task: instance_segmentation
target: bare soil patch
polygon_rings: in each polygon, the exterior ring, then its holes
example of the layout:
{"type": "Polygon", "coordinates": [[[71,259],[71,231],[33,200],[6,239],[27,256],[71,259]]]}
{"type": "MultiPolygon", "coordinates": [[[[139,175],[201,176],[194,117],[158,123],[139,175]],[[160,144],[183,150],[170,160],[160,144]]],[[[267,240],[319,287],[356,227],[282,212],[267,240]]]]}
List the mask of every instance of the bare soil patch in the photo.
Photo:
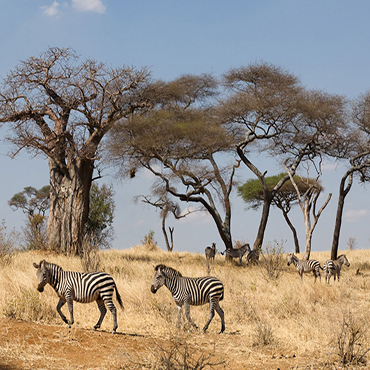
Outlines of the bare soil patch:
{"type": "MultiPolygon", "coordinates": [[[[162,349],[171,346],[171,338],[160,338],[132,333],[121,332],[114,335],[105,331],[98,331],[75,328],[69,329],[61,325],[50,325],[0,318],[0,369],[12,370],[25,369],[113,369],[148,368],[151,360],[155,361],[156,355],[162,349]]],[[[242,344],[246,339],[237,333],[211,334],[202,334],[197,332],[190,334],[188,342],[194,354],[199,353],[214,353],[213,362],[225,361],[226,369],[281,370],[299,368],[312,368],[309,364],[314,362],[314,357],[311,353],[298,359],[295,353],[287,351],[285,353],[277,352],[272,348],[250,348],[242,344]]]]}

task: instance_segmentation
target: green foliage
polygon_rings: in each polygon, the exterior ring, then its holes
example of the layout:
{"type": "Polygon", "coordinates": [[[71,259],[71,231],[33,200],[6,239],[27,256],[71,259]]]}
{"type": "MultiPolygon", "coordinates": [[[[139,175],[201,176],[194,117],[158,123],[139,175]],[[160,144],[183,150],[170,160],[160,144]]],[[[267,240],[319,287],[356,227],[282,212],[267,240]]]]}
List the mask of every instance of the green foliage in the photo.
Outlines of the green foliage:
{"type": "Polygon", "coordinates": [[[36,188],[29,186],[30,187],[25,187],[23,191],[15,194],[8,203],[10,207],[14,210],[21,209],[23,212],[33,216],[35,213],[45,215],[45,212],[49,209],[50,205],[49,193],[50,191],[50,187],[51,186],[47,185],[38,190],[36,188]]]}
{"type": "Polygon", "coordinates": [[[50,197],[49,199],[50,186],[46,185],[39,190],[31,186],[25,187],[23,191],[15,194],[8,203],[9,205],[14,211],[20,209],[28,215],[26,226],[23,230],[26,244],[26,249],[30,250],[45,249],[46,247],[46,218],[45,214],[50,206],[50,197]]]}
{"type": "MultiPolygon", "coordinates": [[[[262,185],[260,179],[251,179],[237,188],[238,194],[247,204],[249,208],[256,210],[264,203],[264,195],[262,185]]],[[[291,205],[297,202],[298,199],[296,191],[290,180],[287,180],[276,194],[272,203],[276,205],[279,203],[288,203],[291,205]]],[[[303,179],[296,175],[293,178],[301,194],[305,193],[309,187],[316,183],[316,179],[303,179]]],[[[269,192],[272,192],[277,183],[287,175],[286,173],[281,173],[275,176],[265,177],[265,181],[269,192]]]]}
{"type": "Polygon", "coordinates": [[[112,225],[113,223],[115,207],[113,187],[104,184],[100,187],[95,183],[93,183],[90,190],[90,202],[88,219],[85,225],[84,235],[88,242],[97,247],[109,247],[110,243],[113,238],[114,234],[112,225]]]}

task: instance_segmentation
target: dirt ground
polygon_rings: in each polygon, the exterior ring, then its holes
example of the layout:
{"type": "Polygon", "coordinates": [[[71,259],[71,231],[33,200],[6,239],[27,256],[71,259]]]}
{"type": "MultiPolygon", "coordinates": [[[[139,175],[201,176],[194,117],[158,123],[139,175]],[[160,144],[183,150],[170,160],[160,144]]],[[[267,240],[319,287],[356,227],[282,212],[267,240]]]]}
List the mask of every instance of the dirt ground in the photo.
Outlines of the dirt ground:
{"type": "MultiPolygon", "coordinates": [[[[172,345],[169,338],[155,338],[148,336],[122,332],[115,335],[104,331],[96,331],[78,328],[69,329],[61,325],[46,325],[0,318],[0,369],[10,370],[27,369],[137,369],[150,368],[151,361],[155,362],[158,358],[158,352],[172,345]]],[[[244,338],[238,333],[210,334],[195,333],[188,337],[189,353],[193,353],[195,358],[199,358],[197,353],[215,353],[208,362],[216,363],[225,362],[212,368],[217,369],[237,369],[266,370],[304,369],[323,368],[312,365],[314,361],[312,354],[298,356],[294,353],[290,352],[285,353],[275,352],[274,348],[256,349],[243,345],[244,338]]]]}

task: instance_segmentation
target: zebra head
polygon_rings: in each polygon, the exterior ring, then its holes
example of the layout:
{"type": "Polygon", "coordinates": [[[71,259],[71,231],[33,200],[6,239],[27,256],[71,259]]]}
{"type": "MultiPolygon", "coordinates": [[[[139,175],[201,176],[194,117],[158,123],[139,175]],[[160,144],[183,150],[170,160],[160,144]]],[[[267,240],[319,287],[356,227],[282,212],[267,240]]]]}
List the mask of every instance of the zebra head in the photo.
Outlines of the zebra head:
{"type": "Polygon", "coordinates": [[[350,264],[345,254],[342,255],[337,259],[342,258],[343,262],[344,265],[348,267],[350,267],[350,264]]]}
{"type": "Polygon", "coordinates": [[[298,259],[297,258],[293,253],[291,253],[290,252],[288,261],[287,265],[290,266],[291,263],[295,263],[293,262],[298,259]]]}
{"type": "Polygon", "coordinates": [[[40,264],[33,263],[33,265],[37,270],[36,275],[38,280],[38,284],[37,289],[39,292],[43,292],[44,290],[45,285],[50,282],[50,272],[46,266],[47,262],[45,260],[41,260],[40,264]]]}
{"type": "Polygon", "coordinates": [[[162,264],[155,266],[155,271],[156,271],[153,282],[151,286],[151,292],[155,294],[159,288],[163,286],[165,283],[167,278],[171,280],[182,276],[182,274],[178,271],[170,267],[168,267],[162,264]]]}
{"type": "Polygon", "coordinates": [[[155,274],[153,282],[151,286],[151,291],[154,295],[156,293],[158,289],[164,285],[166,277],[166,273],[163,271],[167,268],[166,267],[165,265],[157,265],[155,268],[156,273],[155,274]]]}

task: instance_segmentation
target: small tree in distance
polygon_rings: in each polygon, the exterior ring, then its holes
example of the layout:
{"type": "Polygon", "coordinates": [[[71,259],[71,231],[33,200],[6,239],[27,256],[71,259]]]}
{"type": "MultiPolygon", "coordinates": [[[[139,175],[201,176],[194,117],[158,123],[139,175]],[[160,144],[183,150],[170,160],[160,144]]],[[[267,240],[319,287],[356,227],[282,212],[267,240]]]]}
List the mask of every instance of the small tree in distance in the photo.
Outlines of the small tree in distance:
{"type": "MultiPolygon", "coordinates": [[[[275,206],[281,210],[286,221],[292,232],[295,246],[295,253],[300,253],[300,249],[297,231],[289,217],[288,213],[289,213],[293,206],[298,204],[298,198],[296,190],[289,179],[276,193],[272,200],[271,205],[275,206]]],[[[250,179],[244,184],[238,187],[238,193],[251,209],[256,210],[263,206],[264,200],[264,193],[261,182],[257,179],[250,179]]],[[[293,178],[301,194],[303,194],[307,191],[309,187],[316,183],[316,179],[306,179],[303,181],[299,176],[295,175],[293,178]]],[[[270,176],[265,178],[266,184],[270,192],[274,189],[277,183],[287,175],[283,173],[281,173],[275,176],[270,176]]]]}
{"type": "Polygon", "coordinates": [[[27,216],[27,221],[26,226],[23,231],[27,247],[27,249],[46,249],[46,217],[45,215],[48,210],[50,205],[49,192],[50,186],[47,185],[38,190],[32,186],[25,187],[23,191],[15,194],[8,202],[9,206],[15,211],[21,209],[27,216]]]}

